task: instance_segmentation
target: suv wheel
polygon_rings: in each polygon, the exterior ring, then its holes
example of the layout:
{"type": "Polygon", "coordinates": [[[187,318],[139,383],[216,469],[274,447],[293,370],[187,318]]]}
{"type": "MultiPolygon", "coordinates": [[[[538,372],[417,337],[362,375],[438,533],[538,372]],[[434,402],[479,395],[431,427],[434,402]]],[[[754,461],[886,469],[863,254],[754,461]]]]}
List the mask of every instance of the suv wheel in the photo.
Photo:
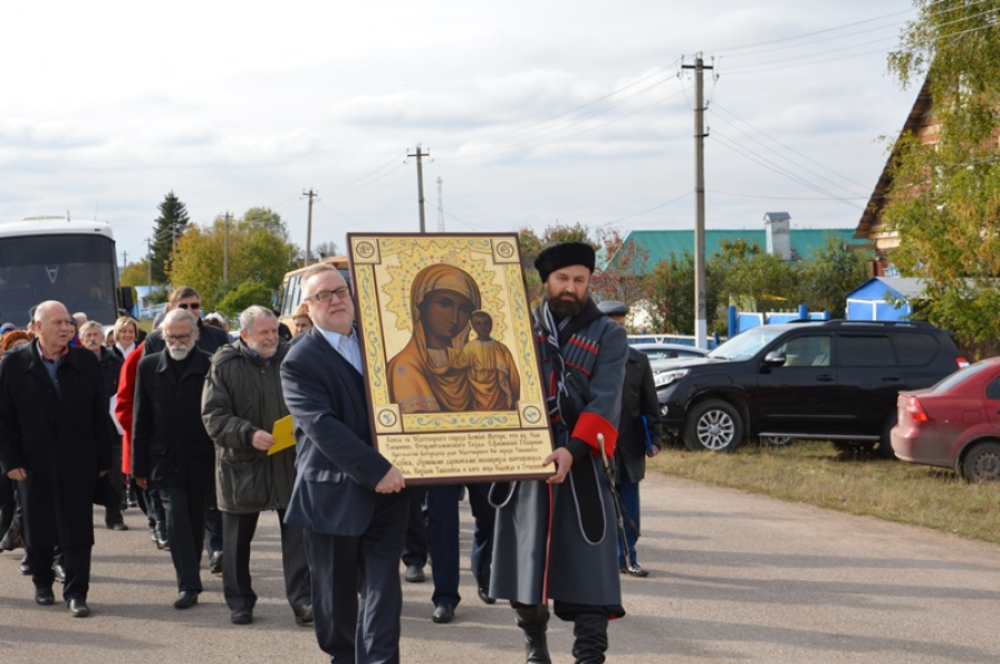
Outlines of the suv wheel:
{"type": "Polygon", "coordinates": [[[733,452],[743,440],[743,424],[737,409],[727,402],[717,399],[709,399],[694,406],[685,422],[683,439],[687,447],[694,451],[707,450],[719,452],[733,452]]]}
{"type": "Polygon", "coordinates": [[[970,482],[1000,481],[1000,443],[993,441],[986,441],[974,446],[966,453],[962,462],[962,477],[970,482]]]}

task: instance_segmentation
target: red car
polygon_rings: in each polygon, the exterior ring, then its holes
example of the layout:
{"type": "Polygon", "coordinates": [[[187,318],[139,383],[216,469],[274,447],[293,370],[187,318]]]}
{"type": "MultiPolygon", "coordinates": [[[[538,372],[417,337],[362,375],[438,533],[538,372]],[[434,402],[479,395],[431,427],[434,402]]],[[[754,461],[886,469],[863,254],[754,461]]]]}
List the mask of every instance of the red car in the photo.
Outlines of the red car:
{"type": "Polygon", "coordinates": [[[891,443],[897,457],[908,462],[952,468],[967,482],[1000,481],[1000,357],[981,361],[955,372],[928,389],[900,393],[897,400],[898,422],[891,432],[891,443]]]}

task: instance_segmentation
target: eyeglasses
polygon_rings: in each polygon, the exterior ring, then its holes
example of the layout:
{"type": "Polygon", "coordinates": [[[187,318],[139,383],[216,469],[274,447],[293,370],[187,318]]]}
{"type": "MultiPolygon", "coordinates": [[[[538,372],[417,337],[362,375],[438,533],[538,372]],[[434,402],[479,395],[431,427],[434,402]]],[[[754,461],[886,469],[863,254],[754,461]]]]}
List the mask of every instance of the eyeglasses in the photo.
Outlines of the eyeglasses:
{"type": "Polygon", "coordinates": [[[183,303],[176,305],[180,308],[186,310],[190,309],[195,310],[200,309],[200,304],[198,301],[193,303],[183,303]]]}
{"type": "Polygon", "coordinates": [[[339,300],[343,300],[347,298],[349,294],[349,289],[345,286],[332,290],[327,290],[319,292],[309,298],[321,302],[329,302],[335,295],[339,300]]]}
{"type": "Polygon", "coordinates": [[[164,334],[164,339],[168,342],[178,342],[185,343],[190,340],[191,336],[191,332],[187,334],[178,335],[164,334]]]}

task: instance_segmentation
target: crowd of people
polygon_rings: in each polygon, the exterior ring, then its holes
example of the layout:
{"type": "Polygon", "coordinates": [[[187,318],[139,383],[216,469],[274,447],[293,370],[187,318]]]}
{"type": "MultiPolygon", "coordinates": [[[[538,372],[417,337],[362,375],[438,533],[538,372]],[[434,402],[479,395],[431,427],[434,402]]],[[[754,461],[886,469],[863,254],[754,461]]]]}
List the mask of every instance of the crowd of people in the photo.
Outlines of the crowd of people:
{"type": "MultiPolygon", "coordinates": [[[[103,506],[105,526],[112,531],[127,531],[121,511],[136,506],[144,513],[153,545],[168,551],[176,574],[175,610],[191,609],[202,591],[202,560],[222,576],[223,593],[234,625],[251,624],[256,598],[250,572],[251,546],[261,511],[278,511],[285,591],[295,624],[312,627],[321,650],[335,662],[399,662],[402,558],[407,583],[425,582],[424,566],[432,564],[434,623],[451,623],[459,600],[458,505],[467,495],[476,520],[471,566],[482,602],[508,601],[523,635],[527,662],[551,662],[545,634],[550,612],[574,625],[576,662],[605,662],[608,620],[624,616],[619,576],[648,574],[635,559],[636,526],[629,535],[615,527],[624,511],[630,525],[639,523],[638,486],[645,460],[660,449],[655,392],[649,401],[649,365],[629,353],[624,329],[597,307],[588,294],[595,256],[588,244],[566,243],[544,250],[537,261],[546,299],[531,313],[556,447],[544,463],[553,474],[545,481],[416,487],[373,446],[353,300],[343,276],[331,266],[315,265],[302,276],[302,303],[293,316],[294,336],[267,307],[251,306],[239,316],[238,338],[231,339],[224,316],[201,316],[201,295],[186,286],[172,291],[164,314],[147,336],[135,320],[124,315],[108,330],[52,301],[38,304],[25,331],[6,323],[0,329],[0,549],[25,549],[21,572],[31,576],[37,604],[55,604],[54,583],[61,580],[63,598],[72,616],[86,617],[95,503],[103,506]],[[274,424],[291,416],[296,445],[275,447],[274,424]]],[[[475,318],[475,306],[462,321],[489,342],[488,313],[475,318]]],[[[440,290],[428,290],[428,302],[451,287],[442,278],[440,290]]],[[[493,382],[510,400],[510,380],[493,382]]]]}

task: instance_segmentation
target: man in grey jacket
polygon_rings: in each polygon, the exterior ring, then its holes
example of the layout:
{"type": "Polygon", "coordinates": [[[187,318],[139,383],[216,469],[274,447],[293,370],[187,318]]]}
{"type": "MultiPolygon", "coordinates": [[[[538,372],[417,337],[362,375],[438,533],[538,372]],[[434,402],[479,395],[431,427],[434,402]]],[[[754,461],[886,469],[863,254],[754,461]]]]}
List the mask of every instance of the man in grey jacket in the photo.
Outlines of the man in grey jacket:
{"type": "Polygon", "coordinates": [[[223,523],[223,583],[224,595],[234,624],[250,624],[257,597],[251,586],[249,563],[251,543],[261,510],[277,510],[279,514],[286,595],[299,625],[309,625],[312,621],[310,578],[301,528],[284,524],[284,515],[295,481],[295,451],[293,447],[271,454],[267,451],[276,443],[271,433],[275,422],[289,414],[282,393],[279,368],[289,346],[278,337],[278,322],[272,311],[260,306],[251,306],[240,315],[240,337],[234,344],[223,346],[214,354],[202,397],[202,414],[205,427],[216,446],[216,492],[223,523]]]}

